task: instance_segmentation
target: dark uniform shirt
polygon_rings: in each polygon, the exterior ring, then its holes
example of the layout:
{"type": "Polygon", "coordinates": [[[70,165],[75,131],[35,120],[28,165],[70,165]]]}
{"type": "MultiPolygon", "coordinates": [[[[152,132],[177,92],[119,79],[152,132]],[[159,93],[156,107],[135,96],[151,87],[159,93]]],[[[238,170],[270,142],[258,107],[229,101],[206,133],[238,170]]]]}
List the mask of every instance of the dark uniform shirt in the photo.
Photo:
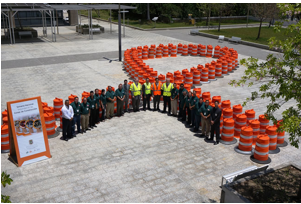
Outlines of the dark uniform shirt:
{"type": "Polygon", "coordinates": [[[222,111],[221,110],[218,106],[218,108],[213,107],[215,108],[212,108],[211,115],[211,120],[214,121],[214,124],[220,124],[220,119],[222,111]]]}
{"type": "Polygon", "coordinates": [[[79,115],[80,113],[80,105],[79,101],[76,105],[75,102],[72,102],[71,105],[72,109],[73,107],[74,115],[79,115]]]}
{"type": "Polygon", "coordinates": [[[183,91],[186,91],[186,96],[188,93],[188,92],[185,88],[181,89],[180,87],[179,92],[179,99],[182,100],[184,98],[183,93],[183,91]]]}
{"type": "Polygon", "coordinates": [[[101,94],[100,96],[100,100],[101,100],[103,105],[106,105],[107,101],[106,99],[106,95],[101,94]]]}
{"type": "Polygon", "coordinates": [[[89,114],[89,112],[90,106],[88,102],[86,104],[82,103],[81,102],[80,109],[81,114],[85,114],[83,115],[88,114],[89,114]]]}
{"type": "Polygon", "coordinates": [[[100,95],[96,94],[94,94],[95,99],[96,97],[97,102],[97,106],[100,107],[100,101],[99,103],[100,97],[100,95]]]}
{"type": "Polygon", "coordinates": [[[92,96],[88,97],[87,101],[90,105],[90,109],[95,109],[96,108],[97,100],[95,96],[94,95],[93,99],[90,97],[92,96]]]}
{"type": "Polygon", "coordinates": [[[185,107],[189,108],[189,105],[192,97],[187,96],[185,103],[185,107]]]}
{"type": "Polygon", "coordinates": [[[115,92],[115,95],[117,99],[119,100],[117,97],[118,95],[120,98],[124,98],[123,97],[125,94],[123,89],[119,90],[118,88],[115,92]]]}
{"type": "MultiPolygon", "coordinates": [[[[193,106],[197,104],[198,102],[198,97],[196,96],[192,96],[190,100],[190,105],[193,106]]],[[[195,111],[196,111],[196,106],[191,109],[195,111]]]]}
{"type": "Polygon", "coordinates": [[[115,95],[114,91],[109,92],[111,91],[107,91],[106,94],[107,103],[115,103],[108,99],[109,98],[114,99],[115,95]]]}
{"type": "Polygon", "coordinates": [[[171,95],[172,99],[175,99],[176,96],[178,96],[179,90],[176,88],[175,88],[171,90],[171,95]]]}
{"type": "Polygon", "coordinates": [[[185,96],[180,102],[180,108],[183,109],[185,103],[186,105],[187,102],[187,98],[189,97],[185,96]]]}
{"type": "Polygon", "coordinates": [[[201,115],[200,112],[201,114],[201,109],[204,105],[204,101],[201,105],[199,102],[197,102],[196,107],[196,112],[197,114],[195,115],[201,116],[201,115]]]}
{"type": "Polygon", "coordinates": [[[204,104],[201,109],[201,113],[202,112],[204,116],[207,116],[211,113],[212,109],[212,108],[209,104],[206,108],[206,105],[204,104]]]}

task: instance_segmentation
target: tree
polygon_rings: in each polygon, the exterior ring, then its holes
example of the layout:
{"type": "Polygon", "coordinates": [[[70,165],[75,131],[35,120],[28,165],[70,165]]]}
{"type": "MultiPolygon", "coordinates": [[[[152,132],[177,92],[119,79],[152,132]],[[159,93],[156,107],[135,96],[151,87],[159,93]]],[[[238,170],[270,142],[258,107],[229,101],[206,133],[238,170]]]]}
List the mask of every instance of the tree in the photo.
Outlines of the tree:
{"type": "MultiPolygon", "coordinates": [[[[295,105],[288,108],[282,112],[282,126],[276,131],[285,131],[289,133],[289,140],[291,145],[299,149],[299,138],[301,134],[301,59],[300,55],[301,51],[301,35],[300,31],[301,25],[300,20],[298,23],[288,25],[286,29],[282,28],[282,22],[276,22],[274,28],[275,32],[283,32],[286,36],[285,40],[280,40],[273,37],[269,39],[269,44],[270,48],[281,50],[283,54],[281,57],[272,54],[268,55],[266,61],[258,64],[258,59],[253,58],[243,59],[239,62],[246,67],[245,74],[240,80],[230,80],[229,85],[242,86],[248,83],[249,87],[255,84],[259,85],[259,91],[252,92],[251,97],[246,99],[243,105],[250,101],[253,101],[259,98],[265,98],[270,99],[271,102],[266,106],[266,118],[272,121],[275,125],[277,122],[274,112],[279,109],[290,100],[294,101],[295,105]]],[[[300,14],[301,10],[301,4],[276,4],[283,16],[295,14],[300,14]]]]}
{"type": "MultiPolygon", "coordinates": [[[[2,172],[1,177],[1,183],[3,187],[6,187],[6,184],[10,185],[13,180],[9,177],[11,176],[5,172],[2,172]]],[[[11,203],[10,198],[10,196],[2,195],[1,193],[1,203],[11,203]]]]}
{"type": "Polygon", "coordinates": [[[271,19],[271,16],[273,16],[273,12],[275,12],[275,10],[276,4],[272,3],[253,3],[255,4],[250,4],[250,7],[252,11],[255,16],[255,17],[259,18],[260,24],[257,38],[256,39],[256,40],[259,39],[261,30],[262,23],[264,20],[271,19]]]}
{"type": "Polygon", "coordinates": [[[221,19],[222,16],[224,15],[228,15],[232,12],[232,8],[236,5],[235,4],[225,3],[214,3],[213,7],[214,9],[218,14],[219,18],[219,22],[218,31],[220,31],[221,19]]]}

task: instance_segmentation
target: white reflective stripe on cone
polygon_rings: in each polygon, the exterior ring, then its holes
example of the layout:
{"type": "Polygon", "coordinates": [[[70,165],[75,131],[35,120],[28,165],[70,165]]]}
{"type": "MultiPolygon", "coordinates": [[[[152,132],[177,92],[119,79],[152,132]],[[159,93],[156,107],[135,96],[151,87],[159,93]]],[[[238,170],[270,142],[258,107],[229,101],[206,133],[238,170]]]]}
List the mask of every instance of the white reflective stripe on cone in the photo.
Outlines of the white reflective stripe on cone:
{"type": "Polygon", "coordinates": [[[60,108],[64,106],[62,105],[60,106],[54,106],[54,108],[60,108]]]}
{"type": "Polygon", "coordinates": [[[240,128],[238,129],[239,128],[234,128],[235,131],[241,132],[241,129],[240,128]]]}
{"type": "Polygon", "coordinates": [[[284,139],[286,137],[284,136],[278,136],[277,139],[284,139]]]}
{"type": "Polygon", "coordinates": [[[233,127],[223,126],[224,130],[225,129],[231,130],[234,129],[234,125],[233,127]]]}
{"type": "Polygon", "coordinates": [[[240,133],[240,137],[246,139],[252,139],[253,137],[253,135],[249,136],[245,136],[241,134],[240,133]]]}
{"type": "Polygon", "coordinates": [[[235,133],[231,134],[222,133],[223,136],[228,137],[233,137],[235,135],[233,134],[235,133]]]}
{"type": "Polygon", "coordinates": [[[277,135],[268,135],[270,139],[278,138],[277,137],[277,135]]]}
{"type": "Polygon", "coordinates": [[[186,77],[186,79],[193,79],[193,77],[186,77]]]}
{"type": "Polygon", "coordinates": [[[193,75],[193,77],[200,77],[202,75],[193,75]]]}
{"type": "Polygon", "coordinates": [[[215,72],[215,74],[221,74],[223,72],[215,72]]]}
{"type": "Polygon", "coordinates": [[[55,116],[56,115],[60,114],[60,112],[54,112],[55,116]]]}
{"type": "Polygon", "coordinates": [[[244,143],[240,141],[239,140],[239,144],[245,146],[251,146],[253,144],[251,143],[244,143]]]}
{"type": "Polygon", "coordinates": [[[209,72],[215,72],[215,70],[209,70],[209,72]]]}
{"type": "Polygon", "coordinates": [[[209,76],[215,76],[215,74],[211,75],[213,74],[209,74],[209,76]]]}
{"type": "Polygon", "coordinates": [[[46,131],[49,131],[55,129],[55,126],[51,128],[46,128],[46,131]]]}
{"type": "Polygon", "coordinates": [[[255,137],[256,139],[258,135],[253,135],[253,140],[255,137]]]}
{"type": "Polygon", "coordinates": [[[232,116],[225,116],[224,114],[223,118],[232,118],[232,116]]]}
{"type": "Polygon", "coordinates": [[[45,124],[50,124],[56,121],[54,120],[50,121],[45,121],[45,124]]]}
{"type": "Polygon", "coordinates": [[[1,142],[1,145],[9,144],[9,140],[8,142],[1,142]]]}
{"type": "Polygon", "coordinates": [[[270,124],[268,123],[264,123],[260,122],[260,125],[263,126],[268,126],[270,124]]]}
{"type": "Polygon", "coordinates": [[[269,147],[269,144],[264,145],[262,144],[258,144],[260,143],[256,142],[256,146],[261,147],[269,147]]]}
{"type": "Polygon", "coordinates": [[[256,132],[260,130],[258,127],[257,129],[253,129],[253,132],[256,132]]]}
{"type": "Polygon", "coordinates": [[[201,74],[203,74],[207,75],[209,73],[207,72],[201,72],[201,74]]]}
{"type": "Polygon", "coordinates": [[[260,132],[265,132],[267,130],[265,129],[260,129],[260,132]]]}
{"type": "Polygon", "coordinates": [[[268,155],[268,152],[263,153],[259,152],[256,150],[255,149],[255,153],[259,155],[265,155],[263,156],[268,155]]]}
{"type": "Polygon", "coordinates": [[[246,125],[246,122],[243,122],[243,123],[235,121],[236,124],[241,125],[246,125]]]}
{"type": "Polygon", "coordinates": [[[254,120],[256,118],[248,118],[247,116],[247,120],[254,120]]]}
{"type": "Polygon", "coordinates": [[[277,145],[277,141],[276,143],[269,143],[269,146],[273,146],[277,145]]]}
{"type": "Polygon", "coordinates": [[[1,134],[1,137],[8,137],[10,135],[8,134],[1,134]]]}

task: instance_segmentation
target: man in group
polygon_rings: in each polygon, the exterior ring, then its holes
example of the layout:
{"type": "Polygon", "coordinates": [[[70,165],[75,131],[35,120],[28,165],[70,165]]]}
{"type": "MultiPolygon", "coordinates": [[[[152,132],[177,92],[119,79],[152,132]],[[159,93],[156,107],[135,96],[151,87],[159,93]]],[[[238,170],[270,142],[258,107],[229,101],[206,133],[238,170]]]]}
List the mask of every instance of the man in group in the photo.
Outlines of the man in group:
{"type": "Polygon", "coordinates": [[[89,103],[87,102],[87,98],[84,98],[83,101],[84,102],[80,104],[81,121],[82,131],[82,133],[84,133],[88,130],[92,130],[88,128],[89,123],[90,107],[89,103]]]}
{"type": "Polygon", "coordinates": [[[153,111],[160,111],[159,107],[161,96],[161,88],[162,84],[161,83],[158,79],[157,77],[155,80],[155,84],[154,82],[151,87],[153,100],[154,107],[153,111]]]}
{"type": "Polygon", "coordinates": [[[211,114],[212,108],[209,104],[209,100],[207,100],[206,99],[205,104],[201,109],[201,113],[202,119],[201,124],[202,122],[202,134],[204,137],[205,135],[208,140],[209,138],[210,129],[211,121],[211,116],[210,118],[211,114]]]}
{"type": "Polygon", "coordinates": [[[74,114],[73,109],[73,108],[69,106],[69,100],[65,100],[65,104],[62,109],[62,113],[63,131],[63,140],[68,141],[69,138],[72,138],[72,122],[74,114]]]}
{"type": "Polygon", "coordinates": [[[132,83],[130,89],[132,96],[132,101],[133,111],[136,112],[140,111],[139,108],[141,96],[141,90],[142,88],[140,83],[139,83],[137,78],[135,78],[134,81],[134,83],[132,83]]]}
{"type": "MultiPolygon", "coordinates": [[[[179,95],[179,101],[181,105],[181,101],[182,101],[184,97],[183,96],[183,92],[187,92],[185,93],[188,94],[188,91],[184,88],[184,84],[182,84],[184,83],[180,84],[179,95]]],[[[183,113],[183,111],[181,108],[179,111],[179,116],[177,117],[182,117],[183,113]]]]}
{"type": "Polygon", "coordinates": [[[115,96],[117,97],[117,116],[119,117],[123,115],[123,107],[125,95],[123,88],[122,89],[123,85],[121,84],[119,84],[118,88],[115,92],[115,96]]]}
{"type": "Polygon", "coordinates": [[[200,97],[195,107],[196,107],[196,111],[195,114],[196,112],[195,119],[195,125],[194,132],[198,132],[199,130],[199,126],[202,118],[201,113],[201,109],[204,104],[203,103],[203,99],[204,98],[200,97]]]}
{"type": "Polygon", "coordinates": [[[73,108],[74,116],[72,122],[72,136],[75,137],[76,137],[75,127],[75,123],[77,127],[77,134],[81,133],[80,122],[81,122],[80,117],[81,119],[80,104],[78,101],[78,97],[75,97],[74,100],[75,101],[71,103],[71,107],[73,108]]]}
{"type": "Polygon", "coordinates": [[[98,123],[100,122],[99,113],[100,103],[100,99],[99,88],[98,90],[96,87],[94,96],[97,102],[98,112],[95,117],[95,123],[99,124],[98,123]]]}
{"type": "Polygon", "coordinates": [[[170,104],[171,100],[170,99],[171,95],[171,91],[173,87],[174,86],[170,83],[170,79],[168,77],[166,80],[166,83],[163,84],[161,90],[163,90],[163,96],[164,104],[164,108],[162,113],[166,113],[166,107],[168,103],[168,115],[170,115],[171,109],[171,102],[170,104]]]}
{"type": "Polygon", "coordinates": [[[177,86],[175,82],[173,85],[173,89],[171,91],[171,98],[170,96],[171,104],[171,109],[172,115],[176,117],[177,115],[178,98],[178,90],[176,86],[177,86]]]}
{"type": "Polygon", "coordinates": [[[215,101],[215,106],[216,107],[212,108],[211,117],[211,135],[210,140],[213,140],[214,136],[214,130],[216,134],[216,141],[214,142],[214,146],[215,145],[219,144],[220,132],[220,120],[221,114],[222,112],[220,108],[218,107],[219,103],[218,101],[215,101]]]}
{"type": "Polygon", "coordinates": [[[102,110],[102,115],[100,119],[101,122],[104,122],[105,121],[105,117],[107,106],[106,107],[107,102],[105,89],[102,89],[100,97],[100,99],[101,105],[100,103],[102,110]]]}
{"type": "Polygon", "coordinates": [[[146,103],[147,105],[147,109],[150,110],[151,110],[150,107],[150,99],[152,95],[151,84],[150,82],[149,84],[149,78],[146,78],[146,82],[144,83],[142,87],[143,99],[143,110],[146,111],[146,103]]]}
{"type": "Polygon", "coordinates": [[[183,98],[180,103],[180,107],[179,109],[181,110],[182,116],[182,121],[185,121],[186,123],[186,109],[187,105],[186,107],[187,101],[187,97],[188,97],[186,93],[188,92],[183,92],[183,98]]]}
{"type": "Polygon", "coordinates": [[[124,112],[128,112],[128,105],[129,95],[129,91],[130,87],[126,79],[124,81],[123,88],[125,95],[124,101],[123,101],[125,106],[124,111],[124,112]]]}
{"type": "Polygon", "coordinates": [[[114,91],[113,91],[111,86],[108,86],[108,91],[106,93],[107,107],[106,111],[106,115],[107,119],[111,119],[114,115],[114,102],[116,98],[114,91]]]}
{"type": "Polygon", "coordinates": [[[96,128],[97,126],[95,125],[96,123],[97,114],[99,114],[98,105],[96,97],[94,96],[94,92],[92,91],[90,91],[90,95],[87,100],[90,105],[91,113],[90,111],[89,123],[89,127],[93,129],[94,127],[96,128]]]}
{"type": "Polygon", "coordinates": [[[190,99],[190,104],[189,108],[191,112],[191,122],[190,127],[194,127],[195,125],[195,119],[196,111],[196,107],[195,107],[198,102],[198,97],[196,95],[196,91],[193,91],[191,101],[190,99]]]}

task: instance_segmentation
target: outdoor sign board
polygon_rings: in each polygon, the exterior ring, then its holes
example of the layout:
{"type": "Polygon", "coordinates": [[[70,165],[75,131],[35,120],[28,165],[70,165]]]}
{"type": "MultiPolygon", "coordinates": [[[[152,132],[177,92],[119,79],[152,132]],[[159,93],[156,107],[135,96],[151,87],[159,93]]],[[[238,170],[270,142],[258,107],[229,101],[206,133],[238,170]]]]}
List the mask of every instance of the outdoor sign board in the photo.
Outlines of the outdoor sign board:
{"type": "Polygon", "coordinates": [[[51,158],[49,146],[47,133],[45,123],[43,115],[43,111],[41,101],[41,96],[31,98],[8,102],[7,101],[7,106],[9,121],[10,143],[10,154],[9,156],[18,167],[22,166],[46,159],[51,158]]]}

